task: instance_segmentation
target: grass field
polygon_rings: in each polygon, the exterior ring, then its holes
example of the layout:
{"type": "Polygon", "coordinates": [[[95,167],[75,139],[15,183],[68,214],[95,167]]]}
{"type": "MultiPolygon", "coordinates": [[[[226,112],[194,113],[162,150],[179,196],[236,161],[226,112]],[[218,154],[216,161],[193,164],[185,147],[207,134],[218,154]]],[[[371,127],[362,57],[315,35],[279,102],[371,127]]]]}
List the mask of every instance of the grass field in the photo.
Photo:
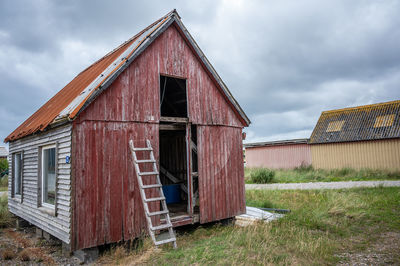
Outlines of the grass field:
{"type": "Polygon", "coordinates": [[[0,196],[0,228],[2,228],[10,225],[11,221],[11,215],[8,209],[7,203],[8,203],[7,195],[2,195],[4,196],[0,196]]]}
{"type": "MultiPolygon", "coordinates": [[[[255,190],[246,192],[247,206],[287,208],[292,210],[285,217],[268,224],[260,223],[256,225],[243,228],[232,226],[215,225],[198,227],[180,234],[178,238],[178,250],[166,246],[157,251],[153,247],[147,238],[140,247],[132,251],[128,251],[121,247],[114,249],[103,256],[99,262],[127,264],[132,263],[165,265],[208,264],[245,264],[250,265],[287,264],[315,265],[324,264],[333,264],[347,259],[345,254],[361,252],[369,252],[370,248],[382,240],[382,234],[400,236],[400,221],[399,217],[400,209],[400,188],[370,188],[366,189],[295,191],[271,191],[255,190]]],[[[389,263],[400,263],[395,246],[388,245],[389,263]]],[[[394,241],[400,246],[400,239],[395,237],[394,241]]]]}
{"type": "MultiPolygon", "coordinates": [[[[311,167],[299,167],[299,168],[287,170],[282,169],[274,170],[268,169],[269,171],[273,171],[275,174],[273,178],[269,183],[282,183],[321,182],[344,181],[355,181],[378,180],[400,180],[400,171],[375,170],[371,169],[365,169],[357,170],[349,168],[337,169],[332,170],[314,169],[311,167]]],[[[258,168],[245,168],[245,183],[254,183],[251,178],[251,174],[255,172],[258,168]]]]}
{"type": "Polygon", "coordinates": [[[8,187],[8,176],[6,176],[8,175],[4,176],[1,178],[0,179],[0,191],[7,191],[8,187]]]}

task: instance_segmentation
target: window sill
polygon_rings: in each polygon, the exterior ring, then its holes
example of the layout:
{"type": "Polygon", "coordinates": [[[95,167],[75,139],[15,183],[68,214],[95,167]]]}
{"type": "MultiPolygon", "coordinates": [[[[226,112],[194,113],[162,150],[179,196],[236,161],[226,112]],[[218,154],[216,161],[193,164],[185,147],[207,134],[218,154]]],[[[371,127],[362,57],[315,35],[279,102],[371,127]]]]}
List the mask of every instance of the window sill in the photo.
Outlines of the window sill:
{"type": "Polygon", "coordinates": [[[21,203],[22,203],[21,196],[19,195],[13,195],[15,196],[11,198],[14,202],[21,203]]]}
{"type": "Polygon", "coordinates": [[[42,206],[38,208],[42,213],[45,213],[52,216],[55,216],[55,210],[56,209],[52,208],[42,206]]]}

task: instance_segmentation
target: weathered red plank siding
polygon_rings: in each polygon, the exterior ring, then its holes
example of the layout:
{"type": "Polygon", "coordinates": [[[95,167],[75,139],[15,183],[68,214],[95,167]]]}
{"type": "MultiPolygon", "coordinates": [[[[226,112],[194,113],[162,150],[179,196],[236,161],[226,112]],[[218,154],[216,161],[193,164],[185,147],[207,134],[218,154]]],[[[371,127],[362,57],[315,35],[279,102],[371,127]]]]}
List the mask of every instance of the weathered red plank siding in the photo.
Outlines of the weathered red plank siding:
{"type": "MultiPolygon", "coordinates": [[[[74,188],[75,192],[73,226],[74,230],[72,240],[75,249],[85,248],[129,239],[139,236],[146,228],[146,223],[135,174],[128,145],[129,139],[134,139],[135,145],[144,147],[146,138],[150,139],[155,150],[155,156],[158,157],[158,125],[147,123],[123,123],[96,121],[87,121],[80,123],[74,123],[73,132],[74,153],[72,157],[74,166],[74,188]]],[[[155,191],[151,191],[148,196],[155,195],[155,191]]],[[[153,205],[152,209],[157,211],[157,206],[153,205]]]]}
{"type": "MultiPolygon", "coordinates": [[[[245,208],[241,132],[243,125],[205,70],[175,27],[172,26],[161,35],[92,103],[80,114],[73,124],[73,151],[72,158],[74,182],[73,222],[72,241],[73,249],[80,249],[133,238],[139,236],[146,227],[143,209],[128,145],[129,139],[134,139],[135,145],[144,146],[146,137],[151,139],[155,154],[155,159],[159,160],[159,129],[158,124],[160,116],[159,99],[159,73],[183,77],[187,79],[189,118],[193,124],[202,125],[198,127],[199,170],[201,222],[205,222],[227,218],[243,212],[245,208]]],[[[154,210],[160,207],[155,203],[150,207],[154,210]]]]}
{"type": "Polygon", "coordinates": [[[268,146],[254,147],[250,147],[246,148],[246,167],[264,167],[276,169],[281,169],[279,168],[288,169],[298,167],[302,165],[311,165],[311,152],[310,145],[306,144],[290,144],[286,145],[268,146]]]}
{"type": "Polygon", "coordinates": [[[244,169],[243,164],[241,138],[241,129],[239,128],[220,126],[198,126],[198,133],[199,176],[200,214],[200,221],[203,223],[232,217],[245,211],[244,169]]]}

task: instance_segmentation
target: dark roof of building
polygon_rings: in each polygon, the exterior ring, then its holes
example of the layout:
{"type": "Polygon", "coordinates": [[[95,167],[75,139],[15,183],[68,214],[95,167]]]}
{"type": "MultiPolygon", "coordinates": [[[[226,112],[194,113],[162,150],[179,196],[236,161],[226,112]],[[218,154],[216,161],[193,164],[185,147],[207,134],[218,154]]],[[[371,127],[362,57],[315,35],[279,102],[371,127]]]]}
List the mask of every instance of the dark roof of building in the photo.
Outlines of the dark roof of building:
{"type": "Polygon", "coordinates": [[[310,138],[310,144],[344,142],[355,141],[374,140],[396,138],[400,138],[400,100],[375,104],[349,108],[327,111],[323,111],[314,129],[310,138]]]}
{"type": "Polygon", "coordinates": [[[5,139],[5,142],[13,141],[46,129],[50,124],[57,124],[63,121],[71,121],[105,89],[109,86],[116,77],[132,62],[162,33],[171,25],[175,23],[191,46],[211,77],[215,80],[224,96],[243,123],[249,125],[250,121],[227,87],[199,47],[183,24],[176,10],[173,10],[147,27],[139,33],[118,47],[84,70],[17,128],[5,139]]]}
{"type": "Polygon", "coordinates": [[[302,139],[297,139],[283,140],[264,142],[249,143],[242,145],[246,148],[260,147],[267,146],[275,146],[286,145],[303,144],[307,144],[309,140],[310,139],[304,138],[302,139]]]}

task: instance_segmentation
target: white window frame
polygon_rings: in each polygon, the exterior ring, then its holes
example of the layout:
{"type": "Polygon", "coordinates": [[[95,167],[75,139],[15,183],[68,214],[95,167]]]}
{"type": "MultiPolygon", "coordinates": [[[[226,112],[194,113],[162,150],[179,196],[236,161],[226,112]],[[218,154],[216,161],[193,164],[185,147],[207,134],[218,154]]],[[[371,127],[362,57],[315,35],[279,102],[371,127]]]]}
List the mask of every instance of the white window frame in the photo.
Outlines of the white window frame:
{"type": "MultiPolygon", "coordinates": [[[[41,206],[46,208],[54,210],[55,209],[55,205],[47,203],[44,200],[44,170],[44,151],[50,149],[55,148],[56,150],[56,144],[52,144],[50,145],[42,146],[41,149],[41,192],[40,198],[41,206]]],[[[57,188],[56,190],[57,182],[57,172],[54,174],[56,175],[55,182],[56,182],[55,187],[55,193],[57,193],[57,188]]],[[[55,157],[57,157],[57,151],[55,154],[55,157]]],[[[57,158],[54,159],[57,160],[57,158]]]]}
{"type": "Polygon", "coordinates": [[[14,199],[21,200],[23,191],[23,184],[22,186],[23,178],[23,153],[22,151],[18,151],[13,153],[12,154],[12,193],[13,191],[12,196],[14,199]],[[20,194],[17,194],[16,191],[15,187],[16,181],[16,172],[15,168],[16,156],[19,155],[21,156],[20,167],[19,171],[20,173],[20,194]]]}

